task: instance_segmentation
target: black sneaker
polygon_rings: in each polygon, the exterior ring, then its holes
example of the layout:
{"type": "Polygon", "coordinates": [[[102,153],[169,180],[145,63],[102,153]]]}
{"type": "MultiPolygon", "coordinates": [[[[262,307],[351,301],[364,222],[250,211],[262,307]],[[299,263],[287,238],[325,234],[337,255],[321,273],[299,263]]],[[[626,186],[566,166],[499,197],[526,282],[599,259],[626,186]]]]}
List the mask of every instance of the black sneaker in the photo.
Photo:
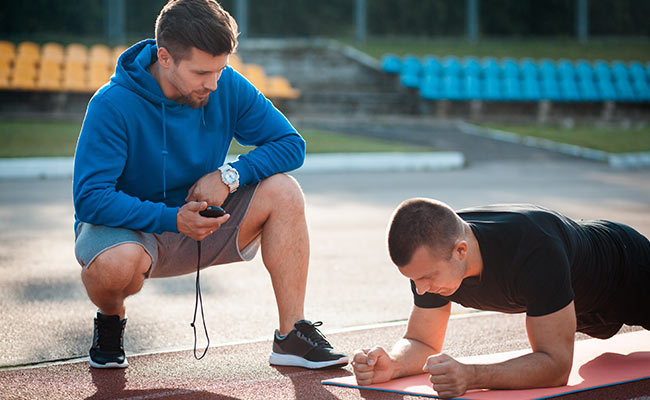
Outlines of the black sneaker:
{"type": "Polygon", "coordinates": [[[97,316],[94,320],[94,334],[92,346],[89,351],[90,359],[90,365],[95,368],[126,368],[128,365],[123,347],[123,334],[127,319],[120,320],[119,315],[107,315],[97,312],[97,316]]]}
{"type": "Polygon", "coordinates": [[[349,359],[346,355],[333,352],[333,348],[323,335],[317,328],[323,324],[319,321],[312,324],[310,321],[304,320],[294,323],[294,329],[283,338],[279,338],[279,332],[276,330],[274,339],[273,348],[269,361],[271,365],[294,366],[315,369],[343,366],[347,365],[349,359]]]}

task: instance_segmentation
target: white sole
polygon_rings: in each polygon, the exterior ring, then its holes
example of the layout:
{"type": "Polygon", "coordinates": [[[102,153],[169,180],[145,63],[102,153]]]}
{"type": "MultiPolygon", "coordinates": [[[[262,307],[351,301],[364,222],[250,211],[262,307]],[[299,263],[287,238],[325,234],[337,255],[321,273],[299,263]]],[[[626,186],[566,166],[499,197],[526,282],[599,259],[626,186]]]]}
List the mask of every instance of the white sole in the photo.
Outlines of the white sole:
{"type": "Polygon", "coordinates": [[[318,362],[314,361],[310,361],[298,356],[286,354],[281,354],[272,352],[269,358],[269,363],[272,365],[301,367],[311,369],[320,369],[339,365],[343,366],[348,364],[348,357],[344,357],[334,360],[322,361],[318,362]]]}
{"type": "Polygon", "coordinates": [[[91,367],[95,368],[104,369],[125,368],[128,367],[128,362],[126,358],[125,359],[123,363],[120,363],[112,362],[104,364],[100,364],[95,362],[90,358],[89,357],[89,362],[91,366],[91,367]]]}

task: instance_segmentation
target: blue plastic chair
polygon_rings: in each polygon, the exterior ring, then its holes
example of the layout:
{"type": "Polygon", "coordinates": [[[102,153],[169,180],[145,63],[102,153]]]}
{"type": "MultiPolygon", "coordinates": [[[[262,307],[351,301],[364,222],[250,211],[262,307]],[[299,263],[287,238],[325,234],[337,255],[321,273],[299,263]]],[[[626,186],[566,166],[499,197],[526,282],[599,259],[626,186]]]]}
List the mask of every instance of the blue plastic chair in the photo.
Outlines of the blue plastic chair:
{"type": "Polygon", "coordinates": [[[527,78],[523,80],[522,96],[523,100],[530,101],[538,101],[542,99],[540,84],[539,80],[535,78],[527,78]]]}
{"type": "Polygon", "coordinates": [[[503,73],[502,75],[504,79],[508,80],[519,79],[520,71],[519,66],[515,60],[511,58],[504,58],[501,63],[503,73]]]}
{"type": "Polygon", "coordinates": [[[576,73],[579,81],[594,81],[594,71],[592,65],[587,61],[583,60],[579,60],[576,64],[576,73]]]}
{"type": "Polygon", "coordinates": [[[420,73],[421,67],[419,59],[415,56],[411,55],[408,55],[403,58],[402,62],[402,66],[400,74],[400,81],[402,85],[408,88],[418,88],[420,81],[420,73]]]}
{"type": "Polygon", "coordinates": [[[461,95],[460,86],[460,82],[458,77],[453,75],[444,76],[442,83],[442,97],[451,100],[461,100],[463,99],[461,95]]]}
{"type": "Polygon", "coordinates": [[[632,77],[632,81],[634,82],[639,81],[647,81],[646,72],[643,66],[640,62],[636,61],[632,61],[634,62],[631,62],[629,67],[629,71],[632,77]]]}
{"type": "Polygon", "coordinates": [[[488,75],[482,82],[483,87],[482,90],[483,95],[483,99],[487,100],[498,101],[502,101],[503,97],[499,78],[491,75],[488,75]]]}
{"type": "Polygon", "coordinates": [[[438,77],[441,76],[442,68],[441,61],[435,56],[429,55],[424,57],[421,68],[423,76],[434,76],[438,77]]]}
{"type": "Polygon", "coordinates": [[[482,99],[480,87],[481,83],[478,75],[466,75],[462,81],[461,93],[464,93],[464,98],[468,100],[480,100],[482,99]]]}
{"type": "Polygon", "coordinates": [[[520,61],[520,67],[521,73],[524,81],[531,80],[539,80],[539,69],[536,62],[530,58],[526,58],[520,61]]]}
{"type": "Polygon", "coordinates": [[[421,83],[420,88],[420,96],[425,99],[430,100],[438,100],[442,99],[442,95],[440,87],[440,79],[438,75],[430,74],[424,76],[421,83]]]}
{"type": "Polygon", "coordinates": [[[560,79],[560,96],[562,100],[567,101],[580,101],[581,97],[576,80],[568,78],[566,79],[560,79]]]}
{"type": "Polygon", "coordinates": [[[451,77],[460,78],[461,66],[457,58],[453,56],[448,56],[443,59],[442,63],[443,71],[443,79],[447,77],[451,77]]]}
{"type": "Polygon", "coordinates": [[[562,100],[560,93],[558,82],[557,80],[550,77],[547,77],[542,80],[541,84],[542,98],[553,101],[558,101],[562,100]]]}
{"type": "Polygon", "coordinates": [[[574,65],[569,60],[563,59],[558,61],[557,66],[561,81],[562,80],[575,80],[576,74],[574,65]]]}
{"type": "Polygon", "coordinates": [[[632,102],[637,100],[637,98],[633,88],[629,81],[629,80],[624,79],[617,80],[613,83],[615,88],[618,101],[628,101],[632,102]]]}
{"type": "Polygon", "coordinates": [[[505,100],[510,101],[520,101],[524,99],[521,88],[521,83],[519,79],[513,78],[505,78],[503,83],[504,89],[503,96],[505,100]]]}
{"type": "Polygon", "coordinates": [[[612,76],[610,67],[608,63],[602,60],[598,60],[593,63],[596,80],[600,81],[601,80],[610,81],[612,76]]]}
{"type": "Polygon", "coordinates": [[[386,54],[382,57],[382,61],[381,63],[383,71],[390,74],[399,74],[401,70],[401,66],[402,62],[398,56],[394,54],[386,54]]]}
{"type": "Polygon", "coordinates": [[[596,88],[596,86],[593,80],[589,80],[578,80],[578,87],[580,95],[583,101],[592,101],[594,102],[602,100],[596,88]]]}
{"type": "Polygon", "coordinates": [[[491,57],[487,57],[482,60],[481,64],[482,68],[482,74],[484,79],[498,79],[500,72],[500,68],[498,63],[496,59],[491,57]]]}
{"type": "Polygon", "coordinates": [[[636,98],[639,101],[650,101],[650,85],[644,80],[636,80],[632,82],[632,86],[635,92],[636,98]]]}
{"type": "Polygon", "coordinates": [[[556,66],[552,60],[548,59],[542,59],[539,64],[540,72],[542,81],[547,80],[556,80],[558,75],[556,66]]]}
{"type": "Polygon", "coordinates": [[[611,70],[614,77],[616,81],[622,80],[629,81],[631,74],[629,73],[627,65],[621,61],[613,61],[611,65],[611,70]]]}
{"type": "Polygon", "coordinates": [[[477,78],[480,76],[482,68],[478,60],[474,57],[465,57],[462,62],[461,67],[462,65],[462,73],[467,77],[472,77],[477,78]]]}
{"type": "Polygon", "coordinates": [[[597,89],[600,95],[600,99],[604,101],[613,101],[617,100],[617,95],[613,84],[611,80],[607,79],[601,79],[596,82],[597,89]]]}

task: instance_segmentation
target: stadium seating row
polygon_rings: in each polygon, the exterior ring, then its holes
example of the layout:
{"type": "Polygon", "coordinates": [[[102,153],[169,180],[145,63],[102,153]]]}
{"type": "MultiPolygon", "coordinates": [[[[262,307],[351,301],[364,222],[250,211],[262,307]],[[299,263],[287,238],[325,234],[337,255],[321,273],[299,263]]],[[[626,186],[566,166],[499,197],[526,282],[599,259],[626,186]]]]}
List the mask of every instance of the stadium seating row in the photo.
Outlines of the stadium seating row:
{"type": "MultiPolygon", "coordinates": [[[[57,43],[46,43],[41,46],[32,42],[21,42],[17,46],[8,41],[0,41],[0,90],[35,90],[92,93],[108,81],[114,70],[117,59],[126,48],[122,46],[111,48],[100,44],[89,47],[75,43],[64,46],[57,43]]],[[[230,64],[239,71],[269,98],[298,98],[301,92],[291,86],[285,77],[267,77],[262,67],[254,64],[244,64],[237,55],[231,55],[230,64]]]]}
{"type": "Polygon", "coordinates": [[[650,102],[650,62],[644,66],[641,62],[634,61],[627,64],[621,61],[608,62],[599,60],[592,63],[585,60],[573,62],[564,59],[556,61],[545,59],[537,61],[528,58],[517,61],[511,58],[497,59],[489,57],[479,60],[474,57],[467,57],[462,59],[452,56],[442,58],[427,56],[421,60],[415,56],[409,55],[402,58],[388,53],[382,59],[382,69],[387,73],[399,75],[401,84],[407,88],[418,89],[422,98],[430,100],[442,100],[538,101],[543,100],[574,102],[578,101],[589,102],[613,101],[620,102],[650,102]]]}

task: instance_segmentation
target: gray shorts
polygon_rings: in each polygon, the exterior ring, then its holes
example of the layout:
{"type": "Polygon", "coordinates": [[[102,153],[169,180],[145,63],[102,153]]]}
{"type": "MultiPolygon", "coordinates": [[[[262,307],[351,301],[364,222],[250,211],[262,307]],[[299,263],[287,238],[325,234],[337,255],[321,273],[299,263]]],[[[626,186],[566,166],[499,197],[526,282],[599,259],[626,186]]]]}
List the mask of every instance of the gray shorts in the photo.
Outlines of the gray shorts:
{"type": "MultiPolygon", "coordinates": [[[[169,277],[195,272],[197,263],[197,245],[195,240],[180,233],[166,232],[161,234],[149,233],[122,228],[116,228],[80,222],[77,227],[75,245],[75,256],[82,267],[88,267],[100,253],[124,243],[139,243],[151,257],[152,264],[147,277],[169,277]]],[[[229,220],[213,233],[201,241],[201,268],[213,265],[223,264],[241,261],[250,261],[255,255],[260,245],[260,235],[241,251],[238,247],[238,237],[240,225],[249,208],[257,188],[257,184],[240,187],[235,193],[228,196],[222,207],[230,214],[229,220]]]]}

